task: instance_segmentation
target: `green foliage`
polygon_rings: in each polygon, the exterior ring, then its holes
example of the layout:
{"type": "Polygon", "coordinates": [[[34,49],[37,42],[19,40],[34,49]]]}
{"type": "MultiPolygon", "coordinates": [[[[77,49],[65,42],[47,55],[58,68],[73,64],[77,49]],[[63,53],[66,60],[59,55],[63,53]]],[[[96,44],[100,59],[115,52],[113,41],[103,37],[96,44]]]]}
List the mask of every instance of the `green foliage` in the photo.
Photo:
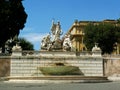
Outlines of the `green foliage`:
{"type": "Polygon", "coordinates": [[[20,38],[18,39],[20,43],[20,45],[22,48],[22,50],[35,50],[33,48],[33,44],[25,39],[26,38],[20,38]]]}
{"type": "Polygon", "coordinates": [[[117,23],[119,23],[120,25],[120,17],[118,20],[117,18],[117,23]]]}
{"type": "Polygon", "coordinates": [[[18,44],[21,46],[22,50],[35,50],[33,48],[33,44],[25,39],[26,38],[14,38],[14,40],[8,40],[6,43],[7,48],[6,49],[7,52],[5,53],[12,53],[12,49],[14,45],[15,47],[16,43],[20,43],[18,44]]]}
{"type": "Polygon", "coordinates": [[[42,71],[43,74],[46,75],[83,75],[82,71],[81,73],[78,67],[72,66],[54,66],[52,67],[39,67],[39,70],[42,71]]]}
{"type": "Polygon", "coordinates": [[[84,42],[88,49],[89,50],[91,50],[94,45],[94,44],[96,41],[95,42],[96,35],[95,34],[95,30],[93,26],[95,26],[91,23],[87,25],[84,31],[85,34],[84,38],[84,42]]]}
{"type": "Polygon", "coordinates": [[[117,26],[116,28],[116,32],[117,42],[120,43],[120,26],[117,26]]]}
{"type": "Polygon", "coordinates": [[[3,47],[6,41],[11,38],[14,38],[15,35],[19,35],[19,30],[24,28],[24,24],[26,23],[27,15],[25,11],[24,12],[24,8],[22,4],[22,0],[0,0],[0,48],[1,46],[3,47]]]}
{"type": "Polygon", "coordinates": [[[117,41],[118,43],[118,38],[120,34],[119,31],[120,33],[120,28],[115,26],[115,25],[108,23],[100,23],[99,25],[95,25],[92,23],[91,23],[87,25],[84,32],[85,32],[84,42],[86,45],[89,51],[90,50],[91,50],[94,45],[95,42],[100,44],[98,45],[102,50],[103,55],[105,53],[109,53],[109,55],[112,51],[113,53],[114,47],[114,45],[117,41]]]}

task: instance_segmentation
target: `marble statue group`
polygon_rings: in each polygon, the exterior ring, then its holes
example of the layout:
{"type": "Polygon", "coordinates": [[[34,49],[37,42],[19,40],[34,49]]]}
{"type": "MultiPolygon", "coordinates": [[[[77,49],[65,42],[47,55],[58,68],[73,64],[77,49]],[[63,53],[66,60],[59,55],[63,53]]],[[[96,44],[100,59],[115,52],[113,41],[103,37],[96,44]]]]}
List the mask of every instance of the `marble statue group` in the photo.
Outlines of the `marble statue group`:
{"type": "Polygon", "coordinates": [[[70,35],[65,35],[64,38],[60,39],[62,38],[60,37],[63,33],[61,27],[60,22],[54,23],[53,21],[52,23],[51,32],[46,36],[42,39],[41,44],[41,50],[46,50],[50,51],[57,50],[61,50],[70,51],[72,47],[72,45],[70,39],[70,35]]]}

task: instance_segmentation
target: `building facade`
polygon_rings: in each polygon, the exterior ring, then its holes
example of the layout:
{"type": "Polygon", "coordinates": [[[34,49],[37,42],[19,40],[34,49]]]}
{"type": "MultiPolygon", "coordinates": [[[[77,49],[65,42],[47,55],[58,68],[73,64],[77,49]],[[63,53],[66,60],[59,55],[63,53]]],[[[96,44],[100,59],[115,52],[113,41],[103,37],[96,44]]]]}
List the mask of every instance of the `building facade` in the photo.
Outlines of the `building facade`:
{"type": "Polygon", "coordinates": [[[87,49],[84,44],[83,42],[84,34],[84,27],[88,24],[86,23],[81,23],[77,21],[76,20],[68,31],[68,32],[66,33],[71,35],[71,40],[72,46],[75,51],[82,51],[87,49]]]}
{"type": "MultiPolygon", "coordinates": [[[[119,25],[116,20],[110,20],[96,21],[80,21],[76,20],[66,34],[70,34],[71,36],[71,40],[72,46],[75,52],[76,51],[82,51],[87,50],[87,49],[83,41],[85,33],[84,34],[85,25],[86,27],[89,23],[93,23],[95,25],[99,25],[101,23],[109,23],[113,24],[117,26],[118,24],[120,27],[120,23],[119,25]]],[[[117,46],[118,44],[117,49],[116,51],[115,49],[115,53],[117,54],[120,53],[120,50],[118,50],[120,46],[118,43],[117,46]]]]}

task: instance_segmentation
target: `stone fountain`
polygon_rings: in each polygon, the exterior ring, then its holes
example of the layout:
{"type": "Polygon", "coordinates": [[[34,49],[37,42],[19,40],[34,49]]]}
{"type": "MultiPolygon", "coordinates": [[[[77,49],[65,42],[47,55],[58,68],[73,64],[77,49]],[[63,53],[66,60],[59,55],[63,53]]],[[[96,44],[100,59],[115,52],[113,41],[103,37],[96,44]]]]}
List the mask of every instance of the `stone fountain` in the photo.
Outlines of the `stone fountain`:
{"type": "MultiPolygon", "coordinates": [[[[59,59],[60,57],[62,55],[61,52],[65,54],[62,56],[65,56],[67,54],[69,55],[71,53],[67,52],[69,53],[65,53],[63,52],[66,51],[71,51],[72,45],[70,39],[70,35],[67,35],[63,38],[65,39],[61,39],[60,37],[63,33],[61,27],[60,22],[54,23],[54,22],[52,23],[51,32],[50,31],[49,35],[46,36],[42,39],[41,44],[41,51],[45,51],[41,53],[48,52],[52,53],[51,54],[55,53],[54,54],[58,53],[59,54],[55,56],[56,55],[50,55],[53,56],[57,59],[55,60],[57,60],[57,62],[53,60],[52,64],[48,64],[48,66],[46,67],[39,67],[39,70],[42,71],[43,74],[46,75],[83,75],[82,71],[81,74],[79,68],[79,67],[67,65],[65,64],[67,63],[60,60],[59,59]],[[56,58],[57,57],[59,57],[59,58],[56,58]]],[[[49,56],[46,53],[45,57],[49,56]]]]}
{"type": "Polygon", "coordinates": [[[41,50],[39,51],[22,51],[21,47],[17,45],[13,47],[13,53],[11,57],[11,64],[10,79],[28,79],[47,80],[47,81],[56,80],[61,81],[62,79],[65,83],[65,81],[75,82],[73,81],[90,80],[94,80],[92,81],[101,80],[99,81],[103,80],[103,81],[107,79],[108,78],[104,77],[104,66],[100,48],[99,48],[96,44],[91,53],[90,55],[88,52],[79,52],[79,54],[76,54],[76,52],[73,52],[72,49],[72,45],[70,39],[70,35],[65,35],[64,38],[61,39],[62,31],[61,27],[60,22],[55,23],[53,22],[52,24],[51,31],[48,35],[43,38],[41,42],[41,50]],[[18,52],[17,53],[17,54],[14,53],[18,52]]]}

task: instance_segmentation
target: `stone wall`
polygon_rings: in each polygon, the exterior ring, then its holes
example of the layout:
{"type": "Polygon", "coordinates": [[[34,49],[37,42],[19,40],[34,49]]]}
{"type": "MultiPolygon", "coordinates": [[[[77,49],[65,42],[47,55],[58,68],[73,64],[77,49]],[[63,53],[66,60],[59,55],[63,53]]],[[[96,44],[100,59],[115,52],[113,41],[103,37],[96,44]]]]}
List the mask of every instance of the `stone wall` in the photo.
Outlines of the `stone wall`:
{"type": "Polygon", "coordinates": [[[3,77],[11,75],[10,74],[10,57],[8,56],[0,56],[0,77],[3,77]]]}
{"type": "Polygon", "coordinates": [[[120,76],[120,60],[118,59],[110,59],[108,60],[107,58],[105,61],[104,59],[104,64],[105,68],[104,66],[105,71],[105,75],[108,76],[120,76]]]}
{"type": "Polygon", "coordinates": [[[34,76],[35,73],[37,73],[37,67],[41,65],[40,62],[41,64],[41,60],[39,58],[31,57],[12,57],[11,62],[11,69],[10,76],[34,76]]]}
{"type": "Polygon", "coordinates": [[[73,66],[78,66],[80,70],[84,73],[85,76],[103,76],[103,63],[102,58],[98,58],[88,57],[81,58],[83,57],[78,57],[80,58],[76,58],[72,60],[73,59],[66,60],[66,62],[73,66]]]}
{"type": "Polygon", "coordinates": [[[12,56],[11,59],[11,69],[10,76],[40,76],[44,75],[40,72],[41,71],[36,68],[40,67],[44,67],[51,66],[55,63],[63,63],[68,66],[75,66],[79,67],[79,68],[85,76],[103,76],[104,72],[103,74],[103,62],[102,57],[94,57],[87,55],[89,56],[75,56],[75,54],[71,53],[70,54],[67,52],[63,54],[59,55],[58,51],[56,56],[55,51],[54,54],[52,53],[50,53],[46,55],[46,53],[39,52],[42,53],[37,56],[33,55],[34,56],[12,56]],[[67,55],[69,56],[66,56],[67,55]]]}
{"type": "MultiPolygon", "coordinates": [[[[72,53],[66,57],[65,53],[63,53],[64,57],[59,57],[59,59],[56,55],[53,59],[53,57],[50,57],[54,54],[50,55],[46,55],[49,57],[44,57],[46,56],[44,53],[42,57],[38,52],[37,57],[36,55],[30,56],[19,56],[15,57],[14,55],[11,59],[11,56],[0,56],[0,77],[10,76],[8,75],[15,76],[41,76],[40,71],[36,69],[38,68],[36,67],[42,67],[50,65],[50,64],[59,62],[66,63],[66,65],[78,66],[83,73],[87,76],[93,76],[91,75],[102,76],[102,75],[109,76],[120,76],[120,60],[118,59],[105,59],[103,63],[102,58],[98,57],[91,57],[84,54],[85,55],[77,56],[77,57],[73,54],[72,53]],[[10,73],[10,65],[11,67],[11,74],[10,73]],[[68,56],[70,57],[71,55],[71,58],[68,58],[68,56]],[[105,63],[104,64],[104,65],[101,64],[105,63]],[[11,65],[10,63],[11,61],[11,65]]],[[[40,53],[42,53],[41,51],[40,53]]]]}

